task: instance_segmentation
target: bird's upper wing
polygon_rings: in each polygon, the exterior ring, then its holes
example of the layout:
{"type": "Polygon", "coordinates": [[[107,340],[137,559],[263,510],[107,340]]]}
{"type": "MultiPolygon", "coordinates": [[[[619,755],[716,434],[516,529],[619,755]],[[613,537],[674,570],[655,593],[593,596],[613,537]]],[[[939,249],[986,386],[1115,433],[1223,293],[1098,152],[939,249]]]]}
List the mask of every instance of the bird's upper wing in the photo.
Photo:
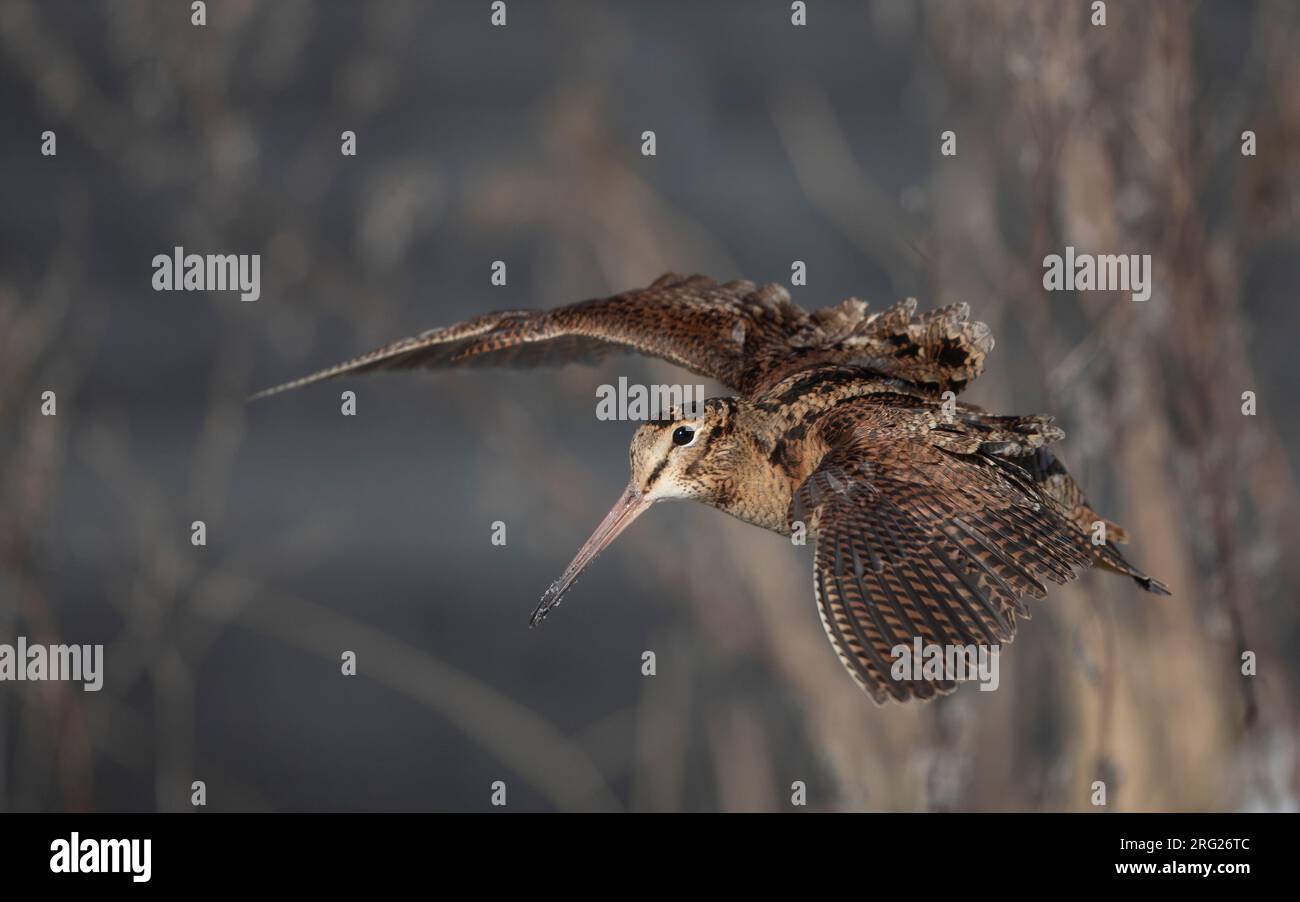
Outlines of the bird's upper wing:
{"type": "Polygon", "coordinates": [[[914,318],[916,303],[912,298],[868,316],[865,303],[854,298],[810,314],[792,303],[786,289],[774,284],[758,286],[748,280],[719,283],[706,277],[667,274],[647,288],[545,311],[516,310],[492,313],[401,340],[351,360],[253,395],[258,398],[345,374],[385,369],[439,368],[474,365],[527,367],[597,360],[610,350],[625,350],[658,357],[715,380],[744,395],[751,395],[791,373],[823,363],[857,364],[910,382],[926,393],[960,389],[980,372],[993,340],[984,324],[969,321],[965,305],[948,306],[914,318]]]}
{"type": "Polygon", "coordinates": [[[993,454],[1002,444],[987,447],[987,438],[958,422],[946,423],[932,409],[909,407],[903,399],[884,403],[864,399],[837,407],[819,421],[819,433],[828,450],[817,468],[796,493],[789,518],[804,521],[816,541],[814,583],[819,609],[827,634],[849,673],[875,700],[925,698],[955,689],[954,681],[940,677],[913,680],[910,666],[899,680],[892,675],[898,645],[913,650],[917,637],[924,646],[995,646],[1013,639],[1017,614],[1028,615],[1022,597],[1045,595],[1044,578],[1062,584],[1090,560],[1086,548],[1069,534],[1069,525],[1018,467],[993,454]]]}
{"type": "Polygon", "coordinates": [[[439,368],[476,365],[529,367],[597,360],[611,350],[628,350],[662,358],[741,392],[747,390],[746,366],[756,360],[765,359],[810,321],[810,315],[791,303],[785,290],[773,285],[758,287],[744,280],[720,284],[705,277],[667,274],[647,288],[545,311],[507,311],[483,315],[462,323],[401,340],[344,363],[256,394],[257,398],[344,374],[384,369],[439,368]]]}
{"type": "Polygon", "coordinates": [[[911,297],[873,314],[867,314],[867,303],[852,297],[835,306],[813,312],[810,324],[788,339],[785,359],[756,361],[755,381],[765,387],[796,371],[822,364],[863,366],[881,374],[911,383],[923,396],[936,397],[948,389],[958,393],[980,374],[995,342],[986,324],[970,320],[968,304],[954,304],[915,315],[917,302],[911,297]]]}

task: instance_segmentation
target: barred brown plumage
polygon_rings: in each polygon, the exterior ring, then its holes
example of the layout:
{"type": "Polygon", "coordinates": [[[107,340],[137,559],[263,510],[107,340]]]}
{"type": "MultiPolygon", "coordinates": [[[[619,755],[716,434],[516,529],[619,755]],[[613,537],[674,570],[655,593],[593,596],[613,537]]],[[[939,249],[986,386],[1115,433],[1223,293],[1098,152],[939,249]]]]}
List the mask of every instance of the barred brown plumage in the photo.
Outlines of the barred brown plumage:
{"type": "Polygon", "coordinates": [[[814,592],[826,633],[849,673],[876,702],[932,697],[956,688],[949,675],[907,680],[891,677],[891,659],[916,639],[939,646],[995,646],[1013,639],[1017,618],[1030,616],[1023,598],[1045,596],[1045,581],[1065,583],[1090,563],[1131,577],[1145,590],[1168,595],[1167,587],[1133,567],[1110,542],[1128,540],[1123,530],[1098,515],[1048,446],[1065,437],[1049,416],[994,416],[954,398],[982,370],[994,340],[985,324],[970,321],[966,304],[949,306],[917,316],[912,298],[872,315],[857,298],[808,314],[779,286],[668,274],[644,289],[546,311],[502,311],[398,341],[356,359],[260,393],[256,398],[352,372],[482,365],[534,366],[597,359],[615,349],[657,356],[720,382],[739,393],[673,419],[645,423],[634,434],[630,454],[632,476],[625,492],[535,610],[532,623],[544,620],[587,566],[640,514],[658,500],[686,498],[702,501],[751,524],[792,536],[802,527],[815,543],[814,592]]]}

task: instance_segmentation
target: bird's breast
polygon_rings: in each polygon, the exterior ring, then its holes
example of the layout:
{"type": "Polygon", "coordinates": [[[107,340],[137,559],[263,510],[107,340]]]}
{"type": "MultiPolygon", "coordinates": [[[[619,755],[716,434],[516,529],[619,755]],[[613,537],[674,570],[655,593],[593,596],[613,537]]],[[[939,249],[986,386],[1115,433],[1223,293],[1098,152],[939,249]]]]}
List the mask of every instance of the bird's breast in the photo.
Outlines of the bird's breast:
{"type": "Polygon", "coordinates": [[[745,522],[786,535],[790,534],[787,521],[790,505],[796,491],[816,466],[820,445],[801,423],[784,423],[750,432],[728,470],[726,478],[720,480],[708,503],[745,522]]]}

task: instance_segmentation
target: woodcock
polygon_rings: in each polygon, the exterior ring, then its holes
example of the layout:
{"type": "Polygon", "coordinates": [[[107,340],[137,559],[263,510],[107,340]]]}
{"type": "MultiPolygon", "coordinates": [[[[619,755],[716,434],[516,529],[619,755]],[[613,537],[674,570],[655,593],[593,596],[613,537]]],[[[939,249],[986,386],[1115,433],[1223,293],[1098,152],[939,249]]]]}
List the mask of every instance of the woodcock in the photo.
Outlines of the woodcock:
{"type": "Polygon", "coordinates": [[[704,502],[746,522],[785,535],[804,533],[815,545],[814,592],[826,633],[848,672],[874,700],[929,698],[956,688],[952,679],[895,680],[890,674],[896,646],[995,646],[1013,639],[1017,618],[1030,616],[1023,598],[1045,596],[1045,580],[1063,584],[1089,563],[1132,578],[1146,591],[1168,595],[1167,587],[1133,567],[1113,545],[1128,541],[1123,529],[1098,515],[1049,447],[1064,436],[1047,416],[996,416],[954,399],[981,372],[994,340],[963,303],[916,315],[913,298],[871,315],[857,298],[810,314],[792,303],[784,287],[668,274],[641,290],[544,311],[501,311],[404,339],[344,363],[260,393],[258,398],[332,377],[369,371],[484,365],[532,366],[596,360],[611,350],[634,351],[664,359],[724,384],[738,393],[637,428],[630,447],[631,480],[622,495],[536,609],[531,623],[542,621],[593,559],[654,502],[684,498],[704,502]]]}

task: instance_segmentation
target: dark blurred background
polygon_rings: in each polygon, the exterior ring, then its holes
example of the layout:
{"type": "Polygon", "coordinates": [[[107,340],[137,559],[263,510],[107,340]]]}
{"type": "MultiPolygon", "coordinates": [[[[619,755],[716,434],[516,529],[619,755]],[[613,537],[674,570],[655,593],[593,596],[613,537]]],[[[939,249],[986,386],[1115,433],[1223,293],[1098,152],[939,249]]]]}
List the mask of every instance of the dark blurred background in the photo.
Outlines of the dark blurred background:
{"type": "Polygon", "coordinates": [[[484,2],[209,2],[206,27],[191,26],[189,2],[0,2],[0,641],[104,643],[106,685],[0,683],[0,810],[190,810],[191,781],[205,780],[210,810],[485,810],[493,780],[506,781],[510,809],[783,810],[801,780],[811,809],[1088,809],[1093,780],[1106,780],[1111,810],[1296,809],[1299,778],[1295,346],[1300,330],[1300,6],[1287,2],[1107,2],[1107,25],[1091,26],[1088,2],[811,2],[807,27],[791,27],[790,3],[508,3],[508,26],[494,29],[484,2]],[[876,708],[845,674],[823,635],[811,594],[810,551],[698,505],[661,505],[623,537],[540,630],[526,628],[532,607],[624,485],[631,425],[595,419],[595,386],[618,379],[698,382],[668,365],[619,356],[594,369],[381,375],[331,383],[246,406],[246,394],[415,332],[498,308],[551,306],[641,286],[668,270],[789,283],[793,260],[809,266],[794,301],[812,309],[858,295],[878,308],[912,294],[926,307],[966,300],[998,339],[986,373],[965,398],[1004,413],[1054,413],[1068,435],[1061,454],[1104,513],[1130,528],[1132,560],[1174,588],[1162,599],[1100,572],[1051,593],[1004,654],[998,692],[963,691],[933,704],[876,708]],[[1154,256],[1155,293],[1144,305],[1121,293],[1045,293],[1041,260],[1066,246],[1154,256]],[[262,297],[152,291],[151,258],[178,245],[196,253],[261,253],[262,297]],[[358,392],[358,416],[340,416],[342,389],[358,392]],[[358,133],[357,157],[340,155],[341,131],[358,133]],[[357,652],[359,676],[340,675],[342,651],[357,652]],[[58,392],[57,417],[39,415],[44,390],[58,392]],[[44,130],[57,132],[57,158],[39,155],[44,130]],[[190,523],[207,522],[208,546],[191,546],[190,523]],[[957,133],[957,157],[939,155],[942,131],[957,133]],[[1257,653],[1258,676],[1240,676],[1242,651],[1257,653]],[[496,259],[508,262],[508,285],[488,283],[496,259]],[[1243,130],[1257,133],[1258,156],[1240,154],[1243,130]],[[656,652],[658,675],[641,676],[642,651],[656,652]],[[645,129],[657,132],[657,156],[639,153],[645,129]],[[1257,392],[1258,416],[1241,415],[1245,390],[1257,392]],[[495,520],[507,523],[507,546],[490,544],[495,520]]]}

